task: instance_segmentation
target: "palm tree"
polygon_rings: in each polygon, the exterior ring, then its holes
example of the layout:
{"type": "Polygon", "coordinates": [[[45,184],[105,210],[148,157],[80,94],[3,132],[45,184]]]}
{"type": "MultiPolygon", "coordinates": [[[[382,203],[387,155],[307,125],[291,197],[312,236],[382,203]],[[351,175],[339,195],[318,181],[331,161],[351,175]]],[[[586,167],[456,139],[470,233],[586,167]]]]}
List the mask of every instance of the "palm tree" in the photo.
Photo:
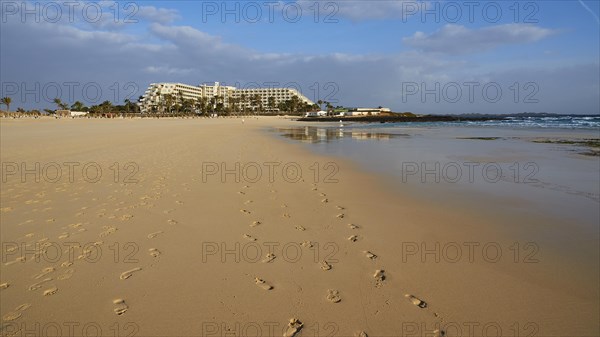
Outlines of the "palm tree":
{"type": "Polygon", "coordinates": [[[12,101],[10,97],[5,97],[1,99],[1,103],[5,105],[6,105],[8,113],[9,111],[10,113],[10,105],[12,101]]]}
{"type": "Polygon", "coordinates": [[[330,102],[325,102],[326,104],[327,111],[327,115],[329,115],[332,111],[333,113],[333,108],[334,108],[331,104],[330,102]]]}
{"type": "Polygon", "coordinates": [[[318,100],[317,104],[319,105],[319,109],[323,109],[321,107],[324,102],[322,100],[318,100]]]}
{"type": "Polygon", "coordinates": [[[107,100],[100,104],[99,108],[102,113],[109,113],[111,112],[113,107],[112,102],[111,102],[107,100]]]}
{"type": "Polygon", "coordinates": [[[275,109],[275,104],[276,100],[274,96],[269,96],[268,99],[268,103],[267,101],[268,106],[272,113],[275,109]]]}
{"type": "Polygon", "coordinates": [[[208,106],[209,99],[206,97],[201,97],[199,100],[199,104],[201,112],[206,116],[209,111],[208,106]]]}
{"type": "Polygon", "coordinates": [[[246,96],[245,94],[241,94],[240,100],[241,98],[241,104],[243,108],[243,113],[245,116],[246,108],[246,96]]]}
{"type": "Polygon", "coordinates": [[[56,104],[59,110],[66,110],[68,109],[68,105],[67,104],[62,102],[60,98],[55,98],[53,102],[56,104]]]}
{"type": "Polygon", "coordinates": [[[171,110],[173,103],[173,95],[169,94],[165,94],[164,97],[165,102],[167,110],[167,113],[171,114],[171,110]]]}
{"type": "Polygon", "coordinates": [[[78,101],[77,101],[71,105],[71,110],[78,111],[83,111],[85,107],[85,106],[82,102],[78,101]]]}
{"type": "Polygon", "coordinates": [[[261,95],[258,95],[258,102],[259,108],[259,112],[264,112],[264,109],[262,97],[261,95]]]}
{"type": "Polygon", "coordinates": [[[297,111],[298,106],[300,103],[299,97],[297,95],[293,95],[290,101],[290,112],[293,113],[297,111]]]}
{"type": "Polygon", "coordinates": [[[257,112],[260,105],[262,105],[262,103],[261,96],[258,94],[254,94],[251,99],[252,101],[253,111],[254,109],[255,113],[257,112]]]}
{"type": "Polygon", "coordinates": [[[124,100],[125,105],[125,109],[126,113],[129,113],[130,111],[131,102],[128,98],[124,100]]]}
{"type": "Polygon", "coordinates": [[[238,98],[234,97],[230,97],[232,98],[229,98],[229,103],[228,107],[230,114],[238,115],[237,114],[237,106],[238,98]]]}
{"type": "Polygon", "coordinates": [[[139,110],[140,114],[142,114],[141,105],[140,105],[142,102],[144,98],[144,96],[139,96],[136,103],[135,102],[135,107],[136,111],[139,110]]]}
{"type": "Polygon", "coordinates": [[[176,112],[179,113],[179,110],[180,108],[183,109],[183,105],[184,101],[183,92],[181,91],[179,91],[177,96],[176,99],[176,112]]]}

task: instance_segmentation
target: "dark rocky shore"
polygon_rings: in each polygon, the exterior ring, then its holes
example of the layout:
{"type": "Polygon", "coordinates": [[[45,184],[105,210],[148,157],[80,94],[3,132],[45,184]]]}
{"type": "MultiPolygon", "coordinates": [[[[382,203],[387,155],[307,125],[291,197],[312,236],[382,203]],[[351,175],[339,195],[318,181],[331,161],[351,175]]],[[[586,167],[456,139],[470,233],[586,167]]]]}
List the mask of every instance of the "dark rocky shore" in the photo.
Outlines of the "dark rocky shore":
{"type": "Polygon", "coordinates": [[[298,119],[298,121],[319,122],[337,122],[341,120],[348,122],[383,123],[416,122],[448,122],[471,121],[479,121],[502,120],[507,118],[503,116],[461,116],[439,115],[409,116],[379,115],[373,116],[354,116],[342,117],[338,116],[324,117],[306,117],[298,119]]]}

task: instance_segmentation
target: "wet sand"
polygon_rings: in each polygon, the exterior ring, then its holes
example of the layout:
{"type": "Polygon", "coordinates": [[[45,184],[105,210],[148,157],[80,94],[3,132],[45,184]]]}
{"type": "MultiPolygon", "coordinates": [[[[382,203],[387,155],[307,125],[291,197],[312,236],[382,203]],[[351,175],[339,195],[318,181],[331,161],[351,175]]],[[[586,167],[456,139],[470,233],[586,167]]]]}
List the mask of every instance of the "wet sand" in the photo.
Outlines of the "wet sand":
{"type": "Polygon", "coordinates": [[[2,175],[0,230],[2,244],[0,272],[0,310],[3,333],[59,327],[64,336],[71,326],[75,336],[91,326],[105,335],[170,336],[280,336],[298,331],[303,335],[354,336],[364,332],[370,336],[425,336],[444,331],[447,336],[518,335],[553,336],[567,335],[598,336],[598,238],[574,226],[568,239],[588,242],[577,266],[536,233],[563,233],[559,223],[540,224],[536,215],[521,214],[533,224],[529,235],[507,229],[479,208],[456,208],[437,201],[430,202],[393,187],[385,177],[362,169],[354,162],[315,153],[301,145],[284,141],[263,129],[299,125],[281,118],[253,119],[168,120],[0,120],[2,175]],[[22,162],[31,173],[22,176],[22,162]]]}

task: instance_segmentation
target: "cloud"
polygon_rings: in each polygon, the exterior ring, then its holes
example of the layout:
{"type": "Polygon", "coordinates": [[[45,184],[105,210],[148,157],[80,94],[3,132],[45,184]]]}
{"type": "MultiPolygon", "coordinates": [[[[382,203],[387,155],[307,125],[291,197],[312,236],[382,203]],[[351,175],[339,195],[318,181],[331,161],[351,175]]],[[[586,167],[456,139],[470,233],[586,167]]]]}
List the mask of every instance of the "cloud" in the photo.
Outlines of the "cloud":
{"type": "Polygon", "coordinates": [[[297,2],[310,13],[314,10],[316,2],[319,4],[319,13],[321,19],[330,18],[334,19],[340,17],[344,17],[356,21],[375,19],[385,19],[401,17],[407,10],[412,14],[422,8],[424,3],[419,3],[414,0],[394,0],[390,1],[370,0],[342,0],[338,1],[320,0],[298,0],[297,2]]]}
{"type": "Polygon", "coordinates": [[[146,73],[152,74],[169,75],[184,75],[193,71],[191,68],[185,69],[174,68],[162,65],[157,65],[159,66],[148,66],[143,69],[146,73]]]}
{"type": "Polygon", "coordinates": [[[462,25],[446,24],[440,29],[430,34],[427,34],[419,31],[410,37],[406,37],[402,39],[403,43],[409,46],[426,52],[430,52],[454,54],[462,54],[482,52],[491,50],[506,45],[525,44],[535,42],[557,33],[555,30],[535,26],[527,24],[506,24],[486,27],[478,29],[469,29],[462,25]]]}
{"type": "Polygon", "coordinates": [[[35,88],[36,82],[42,88],[37,95],[23,95],[24,90],[15,94],[1,93],[13,97],[14,107],[35,108],[53,107],[52,99],[59,95],[65,101],[81,100],[90,105],[109,100],[119,104],[126,98],[137,99],[151,82],[179,82],[191,84],[216,81],[229,85],[246,86],[253,82],[265,86],[274,84],[299,87],[304,95],[314,100],[320,99],[349,106],[388,106],[398,111],[413,111],[421,113],[504,112],[538,111],[579,112],[598,111],[598,77],[598,64],[574,65],[567,69],[512,69],[508,66],[489,74],[490,64],[445,57],[437,53],[424,53],[414,50],[394,54],[304,53],[265,53],[226,42],[223,38],[190,26],[156,24],[142,25],[143,32],[88,30],[63,24],[43,24],[9,21],[3,25],[0,35],[3,47],[0,51],[0,70],[2,74],[2,91],[5,83],[25,83],[26,88],[35,88]],[[403,102],[403,84],[408,82],[421,83],[445,83],[466,81],[500,81],[504,90],[507,104],[486,104],[480,98],[474,103],[421,102],[420,95],[410,96],[408,102],[403,102]],[[508,87],[517,81],[521,83],[538,81],[540,102],[536,105],[512,105],[512,93],[508,87]],[[102,87],[102,97],[94,101],[84,96],[83,86],[91,82],[102,87]],[[62,95],[44,94],[43,87],[52,87],[51,83],[57,83],[63,88],[62,95]],[[68,97],[68,82],[77,82],[75,97],[68,97]],[[135,90],[131,91],[131,82],[135,90]]]}
{"type": "Polygon", "coordinates": [[[177,20],[181,18],[178,11],[173,9],[159,8],[152,6],[139,6],[137,13],[135,13],[134,18],[139,18],[147,20],[153,22],[165,24],[170,23],[177,20]]]}

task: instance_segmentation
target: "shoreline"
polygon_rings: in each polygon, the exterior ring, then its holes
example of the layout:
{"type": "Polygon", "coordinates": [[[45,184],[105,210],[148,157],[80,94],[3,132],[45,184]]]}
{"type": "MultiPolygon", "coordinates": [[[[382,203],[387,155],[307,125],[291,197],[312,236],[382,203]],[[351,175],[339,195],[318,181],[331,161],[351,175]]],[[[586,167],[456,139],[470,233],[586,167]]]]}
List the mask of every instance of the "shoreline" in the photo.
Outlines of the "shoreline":
{"type": "Polygon", "coordinates": [[[198,335],[200,331],[224,335],[227,327],[235,328],[235,323],[255,323],[264,329],[267,322],[277,322],[276,329],[283,329],[290,318],[298,318],[309,332],[323,335],[350,336],[361,330],[372,336],[408,334],[408,328],[425,324],[430,334],[436,325],[445,326],[451,336],[450,321],[466,329],[467,322],[497,323],[506,334],[516,322],[520,334],[531,332],[525,325],[533,322],[541,335],[598,335],[598,294],[574,286],[591,282],[561,271],[565,262],[540,254],[536,264],[515,263],[509,249],[516,238],[494,225],[481,225],[493,222],[477,213],[460,214],[440,205],[434,207],[393,191],[384,177],[367,172],[347,160],[317,154],[298,144],[290,144],[263,130],[274,126],[298,126],[290,121],[277,118],[262,118],[254,120],[218,119],[193,123],[168,121],[85,123],[58,123],[58,129],[43,129],[44,124],[0,122],[2,130],[2,161],[49,162],[96,162],[109,173],[112,162],[123,164],[133,160],[139,164],[138,183],[128,184],[111,176],[91,185],[79,177],[75,183],[15,182],[2,183],[2,238],[17,242],[36,242],[46,237],[52,242],[65,242],[58,238],[67,231],[72,241],[95,242],[101,239],[105,254],[96,264],[79,259],[68,267],[46,261],[2,265],[2,282],[11,283],[2,293],[2,317],[26,300],[33,306],[13,322],[75,321],[82,322],[133,322],[140,327],[140,335],[198,335]],[[498,262],[488,262],[479,253],[473,262],[464,259],[452,264],[440,250],[438,263],[433,255],[407,254],[406,249],[427,245],[474,242],[482,244],[497,242],[507,253],[498,262]],[[269,162],[298,163],[305,181],[292,182],[279,178],[251,182],[248,176],[236,183],[233,175],[210,174],[202,183],[202,172],[216,168],[206,163],[225,164],[231,171],[237,161],[251,170],[257,162],[266,176],[269,162]],[[272,263],[252,262],[249,255],[223,255],[222,243],[230,250],[238,244],[245,247],[269,242],[301,248],[302,255],[298,262],[278,249],[272,263]],[[56,269],[48,274],[59,291],[48,297],[27,289],[36,274],[50,266],[56,269]],[[116,242],[122,246],[131,241],[139,247],[136,263],[115,262],[108,247],[116,242]],[[123,298],[129,309],[121,316],[113,314],[113,299],[123,298]],[[328,162],[336,163],[338,182],[325,182],[328,162]],[[319,263],[335,252],[331,270],[323,271],[319,263]],[[342,302],[332,303],[327,299],[329,289],[338,290],[342,302]],[[404,296],[409,293],[428,304],[422,309],[404,296]],[[274,287],[265,291],[254,283],[257,276],[274,287]],[[118,275],[134,268],[142,268],[123,281],[118,275]],[[72,270],[72,278],[61,280],[53,275],[72,270]],[[381,284],[373,276],[378,269],[386,271],[381,284]],[[221,249],[213,255],[203,254],[202,248],[213,248],[221,249]],[[314,176],[314,162],[321,170],[314,187],[314,176]],[[373,260],[365,256],[364,250],[378,256],[373,260]],[[158,257],[151,256],[151,248],[161,251],[158,257]],[[313,247],[299,245],[309,240],[313,247]],[[347,239],[357,234],[356,243],[347,239]],[[185,323],[200,321],[202,326],[185,323]],[[244,233],[257,240],[250,242],[244,233]]]}

